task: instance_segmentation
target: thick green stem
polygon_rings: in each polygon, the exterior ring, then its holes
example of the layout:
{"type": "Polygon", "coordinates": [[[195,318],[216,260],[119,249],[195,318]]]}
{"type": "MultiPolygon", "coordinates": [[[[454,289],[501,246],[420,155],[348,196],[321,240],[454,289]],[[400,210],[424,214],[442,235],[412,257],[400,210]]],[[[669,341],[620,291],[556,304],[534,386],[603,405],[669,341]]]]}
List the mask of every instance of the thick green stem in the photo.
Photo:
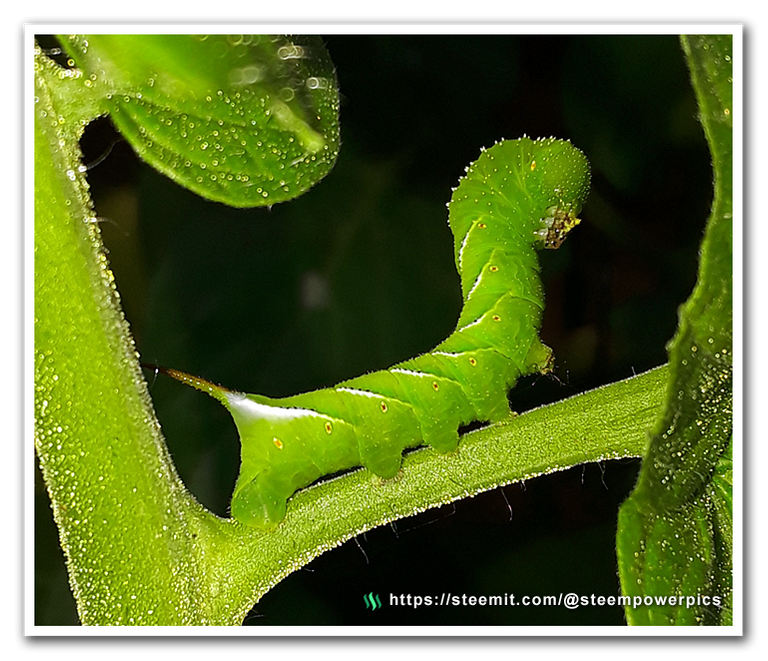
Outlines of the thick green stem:
{"type": "Polygon", "coordinates": [[[86,120],[50,90],[70,73],[59,71],[42,57],[37,59],[35,125],[35,443],[68,564],[71,584],[83,624],[181,624],[190,622],[190,605],[206,603],[200,597],[193,528],[204,512],[184,490],[167,452],[148,397],[128,327],[121,312],[111,273],[107,266],[80,161],[78,137],[86,120]]]}

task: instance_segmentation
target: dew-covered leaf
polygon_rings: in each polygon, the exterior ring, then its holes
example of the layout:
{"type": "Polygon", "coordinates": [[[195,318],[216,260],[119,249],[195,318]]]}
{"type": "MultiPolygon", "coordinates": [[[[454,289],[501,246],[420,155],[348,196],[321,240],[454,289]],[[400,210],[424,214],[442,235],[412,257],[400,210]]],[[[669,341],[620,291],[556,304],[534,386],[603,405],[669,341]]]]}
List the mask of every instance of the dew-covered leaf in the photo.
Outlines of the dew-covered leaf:
{"type": "Polygon", "coordinates": [[[729,624],[732,620],[732,474],[730,452],[733,425],[732,382],[733,297],[732,228],[732,36],[683,37],[683,42],[700,108],[700,118],[712,153],[715,178],[715,198],[701,249],[698,282],[690,299],[681,307],[678,331],[670,346],[670,375],[665,412],[655,428],[635,491],[621,509],[616,543],[623,592],[635,600],[625,611],[630,624],[729,624]]]}
{"type": "Polygon", "coordinates": [[[339,151],[338,94],[333,66],[320,38],[253,35],[148,35],[73,35],[62,38],[76,65],[109,92],[106,106],[115,125],[144,160],[180,184],[209,199],[240,207],[269,205],[296,197],[329,173],[339,151]]]}

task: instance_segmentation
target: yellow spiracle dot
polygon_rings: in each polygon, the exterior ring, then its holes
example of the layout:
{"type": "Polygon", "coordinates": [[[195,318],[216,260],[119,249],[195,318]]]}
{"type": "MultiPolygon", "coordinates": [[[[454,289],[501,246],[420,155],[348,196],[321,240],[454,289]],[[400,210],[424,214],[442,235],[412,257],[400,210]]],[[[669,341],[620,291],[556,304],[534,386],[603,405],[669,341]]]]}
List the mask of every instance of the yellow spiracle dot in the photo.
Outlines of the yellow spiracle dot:
{"type": "Polygon", "coordinates": [[[385,413],[388,411],[388,407],[386,402],[384,401],[383,400],[380,404],[381,411],[384,413],[385,413]]]}
{"type": "Polygon", "coordinates": [[[535,170],[536,166],[536,162],[537,161],[533,160],[530,165],[530,169],[531,171],[535,170]]]}
{"type": "Polygon", "coordinates": [[[501,317],[498,315],[493,315],[492,319],[497,322],[501,320],[501,317]]]}
{"type": "Polygon", "coordinates": [[[330,422],[326,422],[325,425],[325,429],[326,433],[331,434],[333,430],[332,426],[330,422]]]}
{"type": "Polygon", "coordinates": [[[481,222],[476,226],[480,229],[484,229],[487,227],[486,223],[482,222],[481,222]]]}
{"type": "Polygon", "coordinates": [[[284,446],[284,445],[281,440],[277,438],[273,438],[273,444],[278,448],[276,449],[282,450],[284,446]]]}
{"type": "Polygon", "coordinates": [[[477,365],[477,361],[474,357],[470,357],[469,360],[470,365],[474,366],[473,367],[477,365]]]}
{"type": "Polygon", "coordinates": [[[497,272],[498,270],[498,266],[494,265],[490,265],[492,266],[489,266],[489,271],[493,272],[497,272]]]}
{"type": "Polygon", "coordinates": [[[439,389],[439,383],[435,381],[435,382],[432,383],[432,386],[435,391],[438,391],[439,389]]]}

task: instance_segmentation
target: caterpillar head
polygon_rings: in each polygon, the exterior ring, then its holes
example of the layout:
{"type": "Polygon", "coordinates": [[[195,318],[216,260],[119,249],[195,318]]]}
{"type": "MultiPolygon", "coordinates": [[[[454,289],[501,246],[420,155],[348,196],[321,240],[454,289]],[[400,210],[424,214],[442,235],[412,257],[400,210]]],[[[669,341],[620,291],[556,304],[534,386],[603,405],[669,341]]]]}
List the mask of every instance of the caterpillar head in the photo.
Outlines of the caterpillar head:
{"type": "Polygon", "coordinates": [[[539,191],[550,198],[545,216],[541,220],[541,226],[535,233],[537,240],[543,243],[544,248],[557,248],[562,244],[570,230],[580,223],[578,215],[589,190],[590,184],[590,170],[588,161],[582,152],[568,142],[549,138],[535,141],[535,158],[531,163],[531,170],[536,179],[539,191]]]}

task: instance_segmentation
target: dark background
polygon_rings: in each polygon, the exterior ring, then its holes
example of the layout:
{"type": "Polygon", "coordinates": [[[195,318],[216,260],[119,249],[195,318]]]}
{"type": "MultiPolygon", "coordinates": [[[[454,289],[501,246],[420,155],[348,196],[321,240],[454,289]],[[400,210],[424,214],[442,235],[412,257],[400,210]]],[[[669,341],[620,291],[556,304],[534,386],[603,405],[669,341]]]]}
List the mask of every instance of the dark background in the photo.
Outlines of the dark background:
{"type": "MultiPolygon", "coordinates": [[[[142,164],[103,119],[88,128],[82,143],[86,164],[107,156],[88,175],[109,256],[142,360],[187,371],[233,388],[275,396],[298,393],[381,368],[430,349],[453,330],[461,303],[445,206],[465,167],[499,138],[555,136],[569,139],[588,155],[594,183],[579,226],[560,250],[542,255],[547,307],[541,338],[556,351],[557,365],[553,376],[522,379],[510,397],[519,412],[644,371],[666,361],[665,345],[676,329],[678,308],[695,283],[697,251],[712,196],[709,158],[678,39],[673,36],[332,36],[325,37],[340,85],[342,150],[333,173],[303,197],[269,209],[237,210],[196,197],[142,164]]],[[[634,484],[638,460],[586,466],[504,488],[370,532],[319,558],[269,592],[246,620],[246,625],[365,625],[624,624],[620,607],[555,608],[466,607],[409,609],[389,607],[388,594],[544,595],[571,592],[609,596],[619,594],[614,542],[617,509],[634,484]],[[362,595],[379,592],[385,607],[367,612],[362,595]]],[[[239,465],[239,441],[228,413],[213,400],[172,380],[147,374],[157,411],[180,474],[192,492],[214,512],[225,515],[239,465]]],[[[44,488],[38,478],[36,515],[36,624],[75,624],[77,618],[44,488]]]]}

